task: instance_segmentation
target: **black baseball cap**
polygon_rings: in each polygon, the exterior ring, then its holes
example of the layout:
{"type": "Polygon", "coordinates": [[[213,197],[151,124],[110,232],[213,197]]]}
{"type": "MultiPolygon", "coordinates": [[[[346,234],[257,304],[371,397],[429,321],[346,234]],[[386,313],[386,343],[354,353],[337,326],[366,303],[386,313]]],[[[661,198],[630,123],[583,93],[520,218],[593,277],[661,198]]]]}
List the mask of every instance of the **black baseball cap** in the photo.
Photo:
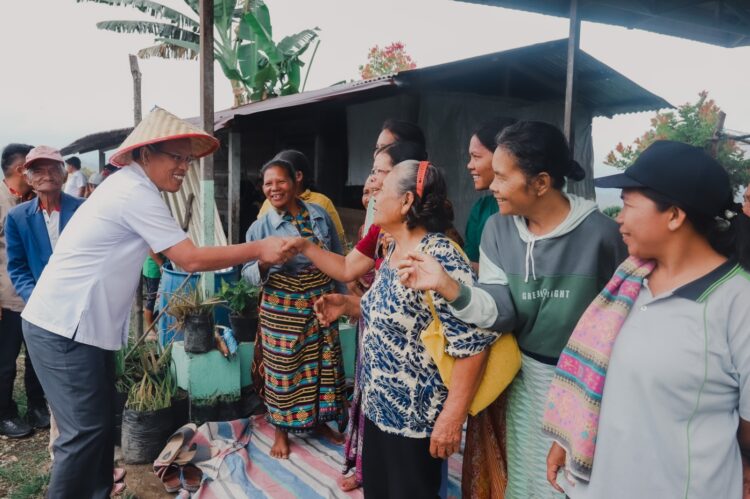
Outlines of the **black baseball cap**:
{"type": "Polygon", "coordinates": [[[594,179],[595,186],[603,188],[648,188],[669,198],[679,207],[707,215],[717,215],[730,206],[733,199],[728,173],[718,162],[703,149],[682,142],[662,140],[655,142],[642,152],[632,165],[626,169],[623,173],[594,179]]]}

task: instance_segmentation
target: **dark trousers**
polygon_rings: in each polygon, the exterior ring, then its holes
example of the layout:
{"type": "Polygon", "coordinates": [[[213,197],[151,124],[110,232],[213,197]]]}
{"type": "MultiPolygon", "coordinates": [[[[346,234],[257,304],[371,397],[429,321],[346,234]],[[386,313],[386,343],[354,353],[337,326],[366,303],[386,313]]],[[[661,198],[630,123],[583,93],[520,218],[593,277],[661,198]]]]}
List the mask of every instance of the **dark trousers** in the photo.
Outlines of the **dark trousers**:
{"type": "Polygon", "coordinates": [[[385,433],[367,418],[364,429],[362,461],[363,491],[366,499],[434,499],[440,496],[442,459],[432,458],[429,452],[430,438],[411,438],[385,433]]]}
{"type": "MultiPolygon", "coordinates": [[[[17,416],[17,409],[13,399],[13,389],[16,376],[16,362],[23,342],[23,338],[20,313],[3,308],[0,320],[0,420],[17,416]]],[[[43,390],[38,379],[31,361],[31,355],[27,352],[25,358],[25,367],[24,380],[28,407],[45,407],[46,403],[43,390]]]]}
{"type": "Polygon", "coordinates": [[[38,376],[45,391],[60,433],[53,446],[54,458],[48,497],[56,499],[108,499],[113,483],[114,437],[113,433],[115,380],[114,352],[79,343],[40,328],[24,320],[23,331],[27,346],[35,362],[38,376]]]}

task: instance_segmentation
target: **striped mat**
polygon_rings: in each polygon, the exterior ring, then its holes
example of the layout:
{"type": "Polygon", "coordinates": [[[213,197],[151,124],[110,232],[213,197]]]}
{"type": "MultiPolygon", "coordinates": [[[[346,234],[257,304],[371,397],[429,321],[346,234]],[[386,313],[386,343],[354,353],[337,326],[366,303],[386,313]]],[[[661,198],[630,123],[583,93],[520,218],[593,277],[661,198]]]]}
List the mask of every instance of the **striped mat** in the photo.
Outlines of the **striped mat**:
{"type": "MultiPolygon", "coordinates": [[[[315,435],[290,435],[291,453],[289,460],[278,460],[270,457],[269,452],[273,443],[274,429],[261,415],[254,418],[223,422],[213,422],[202,425],[193,440],[199,447],[194,461],[204,472],[205,478],[201,488],[193,497],[200,499],[242,499],[246,498],[295,499],[363,498],[361,489],[346,493],[339,489],[337,483],[340,478],[343,460],[343,447],[315,435]]],[[[447,498],[460,498],[460,483],[462,456],[458,455],[449,460],[447,498]]]]}

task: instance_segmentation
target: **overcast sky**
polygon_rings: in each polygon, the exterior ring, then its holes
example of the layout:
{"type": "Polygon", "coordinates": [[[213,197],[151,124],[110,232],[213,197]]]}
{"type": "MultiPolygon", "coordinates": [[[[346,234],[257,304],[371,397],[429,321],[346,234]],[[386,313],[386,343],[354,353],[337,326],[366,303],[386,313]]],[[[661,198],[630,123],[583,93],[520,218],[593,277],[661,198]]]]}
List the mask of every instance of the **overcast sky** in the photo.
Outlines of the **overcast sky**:
{"type": "MultiPolygon", "coordinates": [[[[1,0],[0,5],[0,59],[3,68],[0,78],[0,145],[16,141],[61,147],[86,134],[132,124],[132,84],[127,55],[153,43],[150,36],[126,35],[97,30],[95,22],[110,19],[149,19],[135,10],[67,0],[1,0]]],[[[268,0],[276,40],[307,27],[320,27],[322,41],[309,76],[308,90],[323,87],[342,80],[358,78],[357,67],[365,61],[369,47],[401,41],[420,67],[568,36],[566,19],[447,0],[268,0]]],[[[583,23],[581,39],[582,49],[676,106],[696,99],[699,91],[706,89],[727,113],[726,128],[750,131],[750,48],[727,49],[660,35],[601,24],[583,23]]],[[[144,113],[157,104],[184,118],[199,114],[198,64],[193,61],[150,60],[142,60],[144,113]]],[[[593,132],[595,160],[598,175],[608,171],[600,166],[602,158],[618,141],[630,142],[647,128],[652,112],[595,119],[593,132]]],[[[216,71],[216,109],[232,106],[230,86],[217,66],[216,71]]],[[[162,0],[164,4],[187,12],[183,0],[162,0]]],[[[89,154],[83,160],[94,166],[97,159],[89,154]]]]}

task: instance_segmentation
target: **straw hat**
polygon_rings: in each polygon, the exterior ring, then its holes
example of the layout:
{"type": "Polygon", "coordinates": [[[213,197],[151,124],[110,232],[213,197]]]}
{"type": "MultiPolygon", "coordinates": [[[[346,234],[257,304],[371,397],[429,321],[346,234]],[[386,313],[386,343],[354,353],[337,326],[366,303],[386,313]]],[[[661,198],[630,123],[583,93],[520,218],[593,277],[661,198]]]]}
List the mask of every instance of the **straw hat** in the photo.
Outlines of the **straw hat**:
{"type": "Polygon", "coordinates": [[[141,122],[130,134],[111,157],[109,162],[120,167],[133,163],[132,152],[137,149],[146,145],[171,140],[188,138],[191,142],[192,154],[196,159],[210,154],[217,150],[219,146],[219,141],[202,130],[157,106],[141,122]]]}

